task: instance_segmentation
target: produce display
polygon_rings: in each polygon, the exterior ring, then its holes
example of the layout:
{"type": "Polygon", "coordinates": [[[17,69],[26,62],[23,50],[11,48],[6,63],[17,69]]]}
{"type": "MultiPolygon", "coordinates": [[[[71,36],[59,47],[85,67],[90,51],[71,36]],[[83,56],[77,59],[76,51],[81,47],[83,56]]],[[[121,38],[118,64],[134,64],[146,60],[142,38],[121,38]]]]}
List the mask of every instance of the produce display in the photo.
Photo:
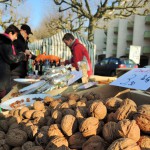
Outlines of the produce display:
{"type": "Polygon", "coordinates": [[[146,104],[138,106],[136,104],[134,101],[128,98],[122,99],[116,97],[112,97],[108,99],[102,100],[100,95],[93,93],[86,93],[81,96],[76,93],[69,93],[57,99],[50,97],[46,96],[43,101],[35,101],[33,106],[28,107],[24,107],[20,109],[14,109],[10,111],[7,115],[1,115],[0,126],[0,149],[13,150],[82,150],[146,150],[150,149],[150,105],[146,104]]]}

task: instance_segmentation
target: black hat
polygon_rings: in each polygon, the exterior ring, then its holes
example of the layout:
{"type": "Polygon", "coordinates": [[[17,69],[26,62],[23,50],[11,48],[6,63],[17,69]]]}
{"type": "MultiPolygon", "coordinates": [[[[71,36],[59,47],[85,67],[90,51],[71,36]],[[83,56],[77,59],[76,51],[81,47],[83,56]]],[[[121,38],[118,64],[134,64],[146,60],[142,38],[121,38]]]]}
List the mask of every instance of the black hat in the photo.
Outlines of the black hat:
{"type": "Polygon", "coordinates": [[[33,34],[31,31],[31,29],[28,25],[24,24],[22,24],[21,28],[22,30],[26,30],[27,34],[33,34]]]}

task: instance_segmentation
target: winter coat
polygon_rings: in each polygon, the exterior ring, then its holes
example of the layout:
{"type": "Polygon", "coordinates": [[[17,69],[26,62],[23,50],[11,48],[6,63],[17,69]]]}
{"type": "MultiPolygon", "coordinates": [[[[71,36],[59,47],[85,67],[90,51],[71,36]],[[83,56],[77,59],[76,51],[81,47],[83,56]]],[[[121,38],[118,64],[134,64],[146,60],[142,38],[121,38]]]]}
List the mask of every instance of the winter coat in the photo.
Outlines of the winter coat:
{"type": "Polygon", "coordinates": [[[84,46],[84,45],[80,43],[78,39],[77,38],[70,48],[71,50],[71,52],[73,56],[71,60],[71,64],[78,70],[78,64],[76,64],[80,61],[81,61],[85,60],[83,59],[86,58],[88,65],[88,73],[87,71],[88,75],[88,76],[92,75],[92,67],[89,55],[87,50],[84,46]]]}
{"type": "Polygon", "coordinates": [[[13,46],[12,42],[10,38],[4,34],[0,34],[0,92],[3,88],[4,89],[8,86],[7,83],[10,82],[10,78],[11,72],[10,65],[14,63],[19,63],[17,62],[21,61],[25,59],[25,54],[23,53],[18,53],[18,55],[16,55],[15,50],[11,47],[13,46]]]}
{"type": "MultiPolygon", "coordinates": [[[[25,60],[20,62],[16,64],[11,65],[11,76],[20,76],[18,77],[23,78],[27,75],[28,67],[27,69],[28,65],[28,59],[25,60]]],[[[21,34],[19,34],[17,40],[14,41],[14,44],[17,54],[21,52],[25,52],[25,50],[29,49],[28,46],[28,41],[25,41],[25,40],[21,34]]],[[[36,56],[32,56],[32,59],[36,58],[34,57],[36,56]]]]}

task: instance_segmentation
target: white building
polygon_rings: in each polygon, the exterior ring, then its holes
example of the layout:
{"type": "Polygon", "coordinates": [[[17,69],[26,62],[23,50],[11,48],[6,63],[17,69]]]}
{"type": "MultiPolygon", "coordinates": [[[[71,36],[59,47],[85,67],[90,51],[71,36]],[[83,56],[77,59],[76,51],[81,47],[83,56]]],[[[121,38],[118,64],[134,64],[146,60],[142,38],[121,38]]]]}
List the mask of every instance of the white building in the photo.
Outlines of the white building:
{"type": "Polygon", "coordinates": [[[97,29],[95,32],[94,37],[94,44],[95,42],[97,48],[96,53],[99,59],[101,59],[105,57],[109,57],[112,56],[120,58],[118,57],[127,56],[128,58],[130,47],[130,45],[139,46],[141,46],[141,54],[140,63],[141,67],[145,65],[150,65],[150,15],[146,16],[141,16],[135,15],[125,19],[115,19],[111,21],[110,22],[107,31],[97,29]]]}

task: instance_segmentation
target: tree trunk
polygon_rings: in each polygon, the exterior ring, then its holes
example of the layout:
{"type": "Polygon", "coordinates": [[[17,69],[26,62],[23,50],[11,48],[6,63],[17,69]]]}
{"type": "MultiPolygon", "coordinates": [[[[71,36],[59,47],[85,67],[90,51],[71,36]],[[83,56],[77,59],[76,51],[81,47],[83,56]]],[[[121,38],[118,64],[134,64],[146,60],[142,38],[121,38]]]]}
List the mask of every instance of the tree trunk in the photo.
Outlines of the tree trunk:
{"type": "Polygon", "coordinates": [[[90,20],[89,20],[88,33],[88,39],[90,42],[94,42],[94,20],[92,19],[90,20]]]}

